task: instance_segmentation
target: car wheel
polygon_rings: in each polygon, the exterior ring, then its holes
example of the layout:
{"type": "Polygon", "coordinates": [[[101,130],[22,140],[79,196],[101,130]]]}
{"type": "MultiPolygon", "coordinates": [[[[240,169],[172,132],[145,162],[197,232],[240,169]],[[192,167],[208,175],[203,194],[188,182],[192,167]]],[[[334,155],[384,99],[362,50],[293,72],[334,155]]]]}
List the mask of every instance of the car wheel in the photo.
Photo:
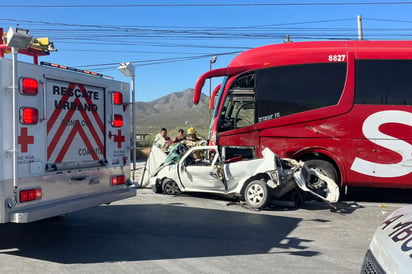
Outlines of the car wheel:
{"type": "Polygon", "coordinates": [[[163,191],[161,183],[157,180],[156,179],[156,183],[152,185],[152,191],[155,193],[162,193],[163,191]]]}
{"type": "Polygon", "coordinates": [[[162,188],[163,192],[169,195],[176,195],[181,193],[181,192],[177,184],[174,180],[169,179],[165,179],[162,184],[162,188]]]}
{"type": "MultiPolygon", "coordinates": [[[[339,187],[338,181],[338,177],[337,172],[334,166],[329,162],[323,160],[319,160],[315,159],[314,160],[310,160],[306,161],[305,162],[309,169],[314,169],[324,175],[332,179],[339,187]]],[[[314,178],[307,186],[313,191],[317,193],[322,196],[326,196],[325,195],[326,182],[318,178],[314,178]]]]}
{"type": "Polygon", "coordinates": [[[244,193],[244,198],[247,204],[250,208],[256,209],[260,209],[265,207],[269,199],[267,186],[265,182],[261,180],[254,180],[250,182],[249,182],[246,187],[244,193]]]}

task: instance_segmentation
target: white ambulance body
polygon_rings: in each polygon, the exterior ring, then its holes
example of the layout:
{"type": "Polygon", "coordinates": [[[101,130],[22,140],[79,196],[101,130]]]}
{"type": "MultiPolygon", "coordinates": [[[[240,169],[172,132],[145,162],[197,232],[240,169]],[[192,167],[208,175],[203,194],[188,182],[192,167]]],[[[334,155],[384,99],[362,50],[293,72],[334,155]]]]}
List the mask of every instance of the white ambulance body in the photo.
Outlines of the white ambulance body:
{"type": "Polygon", "coordinates": [[[130,128],[129,85],[114,80],[67,70],[22,62],[17,62],[17,73],[18,85],[15,99],[16,103],[16,130],[13,138],[13,118],[12,59],[0,58],[0,149],[2,153],[0,164],[0,223],[12,222],[21,223],[34,221],[134,196],[136,191],[130,180],[130,128]],[[14,137],[17,154],[13,158],[13,141],[14,137]],[[15,166],[18,172],[12,171],[15,166]],[[12,177],[17,172],[17,178],[12,177]]]}

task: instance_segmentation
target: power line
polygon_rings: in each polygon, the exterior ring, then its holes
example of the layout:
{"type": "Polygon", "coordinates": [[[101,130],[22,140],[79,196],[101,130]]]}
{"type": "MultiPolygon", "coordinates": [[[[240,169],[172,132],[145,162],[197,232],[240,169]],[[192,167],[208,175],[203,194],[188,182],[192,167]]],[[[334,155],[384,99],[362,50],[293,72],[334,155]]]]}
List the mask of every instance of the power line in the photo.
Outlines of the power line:
{"type": "MultiPolygon", "coordinates": [[[[139,60],[131,61],[131,63],[135,64],[139,64],[139,66],[158,63],[172,62],[179,61],[192,60],[205,58],[209,58],[216,55],[218,56],[229,55],[237,54],[243,51],[234,51],[232,52],[227,52],[215,54],[208,54],[193,56],[178,57],[172,58],[150,59],[152,60],[139,60]]],[[[77,67],[88,68],[102,67],[111,66],[118,66],[119,63],[107,63],[103,64],[99,64],[81,65],[77,65],[77,67]]]]}
{"type": "MultiPolygon", "coordinates": [[[[357,38],[356,28],[318,27],[313,24],[322,24],[332,22],[340,22],[354,20],[353,18],[345,18],[270,24],[233,27],[229,26],[209,27],[185,27],[159,26],[93,25],[71,24],[55,22],[8,19],[0,19],[0,21],[24,23],[36,26],[30,30],[34,34],[46,33],[55,42],[65,45],[82,45],[81,49],[71,51],[120,53],[135,54],[168,54],[176,56],[177,54],[194,55],[168,58],[148,58],[144,60],[133,61],[140,66],[156,65],[165,63],[186,61],[205,58],[209,58],[214,55],[225,55],[236,54],[256,46],[257,43],[270,40],[274,41],[278,40],[283,41],[286,34],[290,34],[294,41],[307,40],[353,40],[357,38]],[[190,49],[200,49],[206,53],[194,53],[190,49]],[[214,52],[225,49],[231,52],[218,54],[214,52]],[[142,50],[121,50],[131,46],[142,50]],[[172,52],[169,48],[177,48],[182,52],[172,52]],[[158,51],[143,50],[154,46],[158,51]],[[219,43],[228,41],[230,38],[231,44],[226,44],[219,43]],[[161,47],[165,49],[165,52],[161,51],[161,47]],[[109,45],[110,49],[104,50],[109,45]]],[[[412,38],[411,28],[400,28],[374,27],[367,30],[369,39],[381,39],[390,37],[403,38],[412,38]]],[[[109,63],[107,64],[85,65],[78,67],[93,67],[102,70],[115,69],[119,63],[109,63]]],[[[412,21],[406,21],[387,19],[364,18],[363,20],[404,23],[412,23],[412,21]]]]}
{"type": "Polygon", "coordinates": [[[357,5],[355,6],[364,5],[411,5],[412,3],[411,1],[404,2],[400,1],[393,2],[391,1],[384,2],[338,2],[340,3],[332,2],[307,2],[285,3],[216,3],[212,4],[208,3],[190,4],[75,4],[69,5],[65,4],[59,5],[55,5],[23,4],[18,5],[14,4],[8,4],[0,5],[1,8],[133,8],[156,7],[232,7],[267,6],[340,6],[357,5]]]}
{"type": "Polygon", "coordinates": [[[172,51],[174,52],[168,51],[146,51],[140,50],[136,51],[132,50],[117,50],[109,49],[105,50],[91,49],[78,49],[68,48],[64,48],[62,49],[58,49],[60,50],[76,52],[96,52],[103,53],[101,52],[108,53],[124,53],[131,54],[129,53],[148,54],[202,54],[198,52],[182,52],[172,51]]]}
{"type": "Polygon", "coordinates": [[[21,23],[26,23],[36,25],[48,25],[70,27],[77,27],[92,28],[105,29],[109,28],[117,30],[123,30],[127,31],[131,30],[152,29],[159,30],[158,28],[162,28],[161,30],[180,29],[184,28],[194,30],[202,29],[205,30],[224,30],[229,29],[231,30],[236,29],[261,28],[266,27],[283,26],[304,24],[305,25],[310,24],[327,23],[334,22],[353,21],[355,18],[332,19],[309,21],[305,21],[285,23],[281,23],[260,25],[223,27],[216,27],[205,26],[201,27],[191,26],[170,26],[172,25],[164,26],[149,26],[117,25],[113,26],[109,25],[95,25],[66,23],[54,22],[40,21],[26,20],[7,18],[0,18],[0,21],[5,21],[21,23]]]}
{"type": "Polygon", "coordinates": [[[363,18],[363,20],[377,21],[386,22],[404,23],[412,23],[412,21],[404,20],[387,19],[381,19],[367,18],[363,18]]]}

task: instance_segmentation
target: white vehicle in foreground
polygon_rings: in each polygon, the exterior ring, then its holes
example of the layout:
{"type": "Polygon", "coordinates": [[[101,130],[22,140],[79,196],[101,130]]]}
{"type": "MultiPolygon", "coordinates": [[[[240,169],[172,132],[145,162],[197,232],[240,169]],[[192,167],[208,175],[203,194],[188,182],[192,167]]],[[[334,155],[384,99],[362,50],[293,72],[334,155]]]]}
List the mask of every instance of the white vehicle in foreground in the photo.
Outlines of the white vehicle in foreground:
{"type": "Polygon", "coordinates": [[[412,205],[410,205],[399,209],[393,212],[377,229],[373,237],[368,250],[365,256],[361,271],[361,273],[399,273],[412,273],[412,205]]]}
{"type": "Polygon", "coordinates": [[[204,192],[225,195],[244,199],[250,208],[259,209],[264,208],[272,198],[277,199],[283,197],[298,186],[305,191],[310,192],[328,202],[337,202],[339,198],[338,187],[333,180],[321,175],[315,170],[310,170],[303,164],[291,159],[281,159],[268,148],[263,150],[263,158],[250,160],[243,160],[238,157],[234,159],[225,159],[225,148],[220,148],[216,146],[198,146],[188,149],[185,144],[181,143],[173,147],[167,156],[159,148],[153,147],[140,181],[141,187],[151,186],[155,192],[163,192],[167,194],[178,194],[182,192],[204,192]],[[318,184],[320,179],[324,186],[319,193],[311,190],[311,183],[318,184]]]}

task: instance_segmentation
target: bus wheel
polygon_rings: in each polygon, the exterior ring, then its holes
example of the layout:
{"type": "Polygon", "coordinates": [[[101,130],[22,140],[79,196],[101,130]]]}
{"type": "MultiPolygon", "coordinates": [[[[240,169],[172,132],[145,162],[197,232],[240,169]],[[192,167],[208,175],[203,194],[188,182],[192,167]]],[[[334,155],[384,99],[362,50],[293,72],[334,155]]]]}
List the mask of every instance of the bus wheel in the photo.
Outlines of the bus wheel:
{"type": "Polygon", "coordinates": [[[250,182],[249,182],[246,187],[244,193],[244,198],[247,204],[250,208],[256,209],[260,209],[265,207],[269,199],[269,195],[266,183],[264,181],[260,180],[254,180],[250,182]]]}
{"type": "Polygon", "coordinates": [[[170,179],[165,179],[162,184],[162,188],[163,192],[169,195],[176,195],[181,193],[181,192],[177,184],[174,180],[170,179]]]}
{"type": "MultiPolygon", "coordinates": [[[[339,186],[338,183],[338,177],[337,172],[334,166],[329,162],[322,160],[314,159],[312,160],[305,161],[305,162],[308,167],[309,168],[314,169],[324,175],[330,178],[339,186]]],[[[324,197],[325,197],[326,181],[325,183],[324,181],[317,178],[313,180],[307,186],[313,191],[324,197]]]]}

